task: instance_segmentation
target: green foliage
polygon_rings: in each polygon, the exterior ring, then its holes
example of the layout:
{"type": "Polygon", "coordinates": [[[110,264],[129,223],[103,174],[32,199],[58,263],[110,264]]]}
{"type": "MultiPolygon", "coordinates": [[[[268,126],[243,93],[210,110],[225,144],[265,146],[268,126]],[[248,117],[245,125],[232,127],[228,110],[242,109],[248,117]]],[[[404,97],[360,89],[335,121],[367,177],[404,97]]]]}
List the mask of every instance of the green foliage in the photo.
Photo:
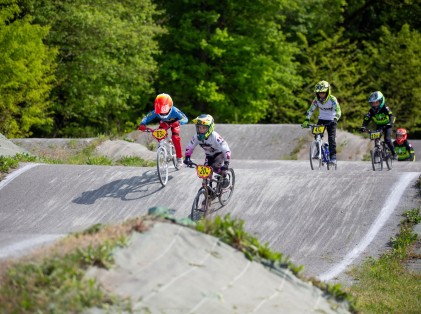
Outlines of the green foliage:
{"type": "Polygon", "coordinates": [[[43,27],[34,24],[31,16],[26,16],[20,19],[15,19],[21,12],[15,0],[2,1],[0,8],[0,132],[9,138],[30,136],[32,127],[45,127],[52,124],[50,113],[52,104],[49,98],[49,94],[53,86],[55,78],[53,72],[56,65],[54,60],[57,53],[56,49],[47,47],[43,42],[48,33],[48,27],[43,27]]]}
{"type": "Polygon", "coordinates": [[[117,165],[130,166],[147,167],[156,166],[156,162],[154,161],[148,161],[136,156],[124,156],[115,162],[117,165]]]}
{"type": "Polygon", "coordinates": [[[419,215],[419,209],[414,209],[404,213],[405,220],[401,221],[399,234],[391,239],[392,250],[384,254],[377,260],[370,258],[359,268],[354,268],[351,273],[357,281],[349,290],[357,299],[357,306],[363,313],[417,313],[419,310],[419,301],[421,298],[421,292],[419,288],[420,275],[409,271],[405,268],[403,263],[407,257],[409,248],[416,240],[416,236],[412,232],[412,228],[415,222],[421,219],[419,215]]]}
{"type": "Polygon", "coordinates": [[[156,13],[155,7],[150,0],[104,1],[87,1],[82,0],[72,1],[37,1],[27,0],[26,9],[33,14],[37,23],[51,25],[51,31],[46,41],[48,45],[60,47],[60,62],[56,74],[59,83],[53,91],[55,120],[55,131],[60,136],[90,137],[99,132],[110,134],[134,129],[139,109],[143,109],[153,91],[151,87],[156,70],[156,63],[152,56],[158,53],[158,47],[154,37],[162,33],[162,29],[156,25],[153,18],[156,13]]]}
{"type": "Polygon", "coordinates": [[[0,172],[3,173],[7,173],[10,169],[14,169],[18,167],[18,163],[21,162],[35,162],[39,160],[36,156],[29,155],[28,153],[18,153],[14,156],[0,156],[0,172]]]}
{"type": "Polygon", "coordinates": [[[382,34],[379,42],[366,42],[367,51],[370,55],[370,70],[368,74],[368,80],[371,91],[380,90],[385,96],[387,104],[395,115],[396,119],[395,126],[406,128],[411,136],[421,136],[421,105],[421,90],[418,83],[421,81],[421,34],[416,30],[410,30],[409,25],[404,25],[399,33],[393,33],[386,27],[382,27],[382,34]]]}
{"type": "Polygon", "coordinates": [[[168,13],[166,23],[169,33],[159,41],[163,53],[159,56],[160,70],[157,89],[172,95],[175,102],[183,111],[192,116],[204,113],[211,113],[219,123],[255,123],[268,118],[286,103],[294,103],[295,99],[291,90],[300,85],[300,78],[295,74],[297,65],[293,61],[296,48],[287,42],[277,22],[277,16],[272,13],[281,10],[280,1],[247,1],[232,0],[223,2],[214,1],[206,4],[195,1],[164,1],[163,6],[168,13]]]}
{"type": "Polygon", "coordinates": [[[5,313],[80,313],[85,309],[91,307],[97,307],[101,309],[106,309],[112,305],[124,305],[123,301],[115,297],[107,295],[101,291],[97,283],[91,279],[84,279],[86,269],[90,266],[109,267],[113,264],[112,252],[115,247],[123,245],[122,241],[106,242],[95,247],[91,246],[84,249],[79,249],[63,257],[55,256],[46,259],[41,263],[20,263],[10,267],[1,279],[0,290],[0,312],[5,313]]]}
{"type": "Polygon", "coordinates": [[[248,259],[252,260],[256,259],[265,260],[283,265],[288,268],[296,274],[302,271],[303,266],[296,266],[280,253],[271,250],[268,244],[260,244],[259,240],[246,232],[244,228],[244,221],[237,219],[231,219],[230,213],[222,217],[218,216],[213,220],[204,219],[197,222],[196,229],[201,232],[215,236],[225,243],[226,243],[243,252],[248,259]]]}
{"type": "MultiPolygon", "coordinates": [[[[310,45],[307,39],[304,35],[300,35],[302,46],[300,59],[304,61],[301,70],[301,74],[305,79],[305,85],[303,89],[299,94],[299,98],[303,99],[307,99],[307,104],[301,118],[303,119],[305,110],[310,106],[310,102],[314,99],[315,95],[313,91],[316,83],[321,80],[327,80],[331,85],[331,93],[337,98],[341,108],[342,116],[339,122],[339,127],[351,130],[360,126],[364,115],[367,111],[366,92],[361,78],[365,75],[367,69],[359,63],[361,55],[355,44],[351,44],[350,41],[344,38],[344,29],[339,29],[336,33],[329,36],[323,32],[319,35],[324,39],[314,44],[310,45]]],[[[318,113],[314,113],[314,119],[317,120],[318,113]]]]}

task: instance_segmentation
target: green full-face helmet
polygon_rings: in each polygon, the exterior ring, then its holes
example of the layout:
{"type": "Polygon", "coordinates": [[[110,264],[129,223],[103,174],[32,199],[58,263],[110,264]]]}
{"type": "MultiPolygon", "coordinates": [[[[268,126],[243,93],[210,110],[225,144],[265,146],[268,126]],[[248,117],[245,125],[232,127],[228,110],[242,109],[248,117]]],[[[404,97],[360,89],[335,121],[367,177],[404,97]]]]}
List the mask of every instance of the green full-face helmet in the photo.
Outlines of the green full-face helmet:
{"type": "Polygon", "coordinates": [[[381,92],[380,91],[376,91],[371,94],[369,98],[370,107],[376,112],[377,112],[384,106],[385,102],[385,98],[381,92]],[[372,105],[375,101],[376,102],[379,101],[380,103],[377,107],[372,105]]]}
{"type": "Polygon", "coordinates": [[[329,99],[330,93],[330,84],[326,81],[321,81],[316,84],[314,91],[319,102],[323,103],[324,104],[329,99]],[[326,96],[323,98],[320,97],[319,93],[326,93],[326,96]]]}
{"type": "Polygon", "coordinates": [[[196,127],[197,136],[199,140],[203,141],[203,140],[207,139],[214,130],[214,120],[212,116],[208,114],[202,114],[192,121],[195,123],[196,127]],[[207,130],[203,133],[199,132],[199,126],[206,126],[207,130]]]}

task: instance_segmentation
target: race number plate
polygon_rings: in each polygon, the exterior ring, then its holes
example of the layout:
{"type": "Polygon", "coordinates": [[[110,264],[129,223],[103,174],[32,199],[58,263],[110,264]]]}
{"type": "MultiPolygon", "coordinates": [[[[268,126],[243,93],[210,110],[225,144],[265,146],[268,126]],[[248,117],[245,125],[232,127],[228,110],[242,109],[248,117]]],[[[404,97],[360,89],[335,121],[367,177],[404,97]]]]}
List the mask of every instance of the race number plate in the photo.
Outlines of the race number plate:
{"type": "Polygon", "coordinates": [[[197,174],[199,178],[205,179],[211,176],[212,174],[212,168],[210,166],[200,165],[198,166],[197,167],[197,174]]]}
{"type": "Polygon", "coordinates": [[[164,129],[157,129],[155,130],[154,130],[152,134],[153,134],[154,138],[158,139],[156,140],[161,140],[167,135],[167,131],[164,129]]]}
{"type": "Polygon", "coordinates": [[[370,139],[375,139],[380,138],[381,134],[382,133],[378,131],[376,132],[371,132],[370,135],[370,139]]]}
{"type": "Polygon", "coordinates": [[[315,134],[323,134],[325,129],[325,126],[323,125],[319,125],[321,126],[314,126],[312,130],[312,133],[315,134]]]}

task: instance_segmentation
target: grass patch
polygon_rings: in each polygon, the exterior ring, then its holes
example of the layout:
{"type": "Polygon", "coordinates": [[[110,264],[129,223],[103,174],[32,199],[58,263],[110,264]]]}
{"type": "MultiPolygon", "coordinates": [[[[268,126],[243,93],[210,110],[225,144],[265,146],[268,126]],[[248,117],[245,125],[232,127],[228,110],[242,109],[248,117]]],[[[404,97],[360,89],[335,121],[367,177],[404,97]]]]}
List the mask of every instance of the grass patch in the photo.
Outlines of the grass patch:
{"type": "Polygon", "coordinates": [[[0,265],[1,274],[0,279],[0,313],[81,313],[85,308],[95,307],[106,310],[112,306],[118,312],[123,312],[130,309],[128,302],[117,297],[104,292],[94,280],[85,278],[85,272],[90,266],[94,266],[108,269],[114,264],[113,255],[114,249],[125,246],[127,241],[127,236],[136,224],[129,225],[125,224],[120,226],[104,228],[100,225],[95,225],[84,232],[71,235],[60,241],[54,246],[47,249],[42,249],[29,257],[25,257],[18,261],[4,262],[0,265]]]}
{"type": "Polygon", "coordinates": [[[292,271],[298,277],[305,281],[309,281],[339,302],[346,302],[351,312],[356,312],[355,307],[355,299],[348,293],[338,284],[327,284],[314,279],[308,279],[301,276],[300,273],[303,269],[303,266],[296,266],[286,257],[282,253],[270,250],[269,243],[261,244],[259,240],[246,232],[244,229],[244,221],[239,219],[233,220],[228,213],[223,217],[218,216],[213,220],[204,219],[197,222],[196,230],[216,237],[225,243],[243,252],[248,259],[257,261],[272,269],[286,268],[292,271]]]}
{"type": "MultiPolygon", "coordinates": [[[[51,164],[62,164],[85,165],[127,166],[140,167],[151,167],[156,166],[156,161],[149,161],[136,156],[125,156],[115,162],[106,156],[99,156],[95,155],[95,148],[99,145],[107,138],[101,137],[92,142],[78,153],[60,159],[43,156],[42,157],[31,155],[27,153],[18,153],[14,156],[0,156],[0,181],[12,170],[17,168],[20,162],[31,162],[51,164]]],[[[77,141],[73,140],[69,142],[69,147],[75,147],[78,145],[77,141]]]]}
{"type": "Polygon", "coordinates": [[[302,148],[304,144],[306,144],[308,141],[306,137],[300,137],[297,144],[294,148],[289,155],[281,159],[286,160],[296,160],[298,159],[298,155],[302,148]]]}
{"type": "Polygon", "coordinates": [[[410,272],[406,267],[405,263],[411,254],[411,247],[417,239],[417,235],[412,232],[413,226],[421,221],[421,218],[419,209],[413,209],[403,214],[404,218],[400,224],[400,231],[398,235],[390,240],[391,250],[384,254],[378,259],[370,258],[364,262],[362,266],[354,269],[350,273],[358,282],[349,288],[349,292],[357,298],[357,306],[363,313],[419,313],[421,308],[421,275],[416,273],[410,272]]]}

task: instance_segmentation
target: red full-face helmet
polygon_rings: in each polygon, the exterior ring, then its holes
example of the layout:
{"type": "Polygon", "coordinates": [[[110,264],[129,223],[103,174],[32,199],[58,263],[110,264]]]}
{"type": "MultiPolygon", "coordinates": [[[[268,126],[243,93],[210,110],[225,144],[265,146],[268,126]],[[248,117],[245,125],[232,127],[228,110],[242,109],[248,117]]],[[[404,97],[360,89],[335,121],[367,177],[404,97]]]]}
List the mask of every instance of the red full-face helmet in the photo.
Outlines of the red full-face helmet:
{"type": "Polygon", "coordinates": [[[161,118],[167,118],[172,110],[173,104],[172,98],[167,94],[163,93],[158,95],[155,100],[155,113],[159,115],[160,115],[161,118]]]}
{"type": "Polygon", "coordinates": [[[400,146],[407,138],[407,133],[406,129],[402,128],[398,128],[396,132],[396,141],[400,146]]]}

